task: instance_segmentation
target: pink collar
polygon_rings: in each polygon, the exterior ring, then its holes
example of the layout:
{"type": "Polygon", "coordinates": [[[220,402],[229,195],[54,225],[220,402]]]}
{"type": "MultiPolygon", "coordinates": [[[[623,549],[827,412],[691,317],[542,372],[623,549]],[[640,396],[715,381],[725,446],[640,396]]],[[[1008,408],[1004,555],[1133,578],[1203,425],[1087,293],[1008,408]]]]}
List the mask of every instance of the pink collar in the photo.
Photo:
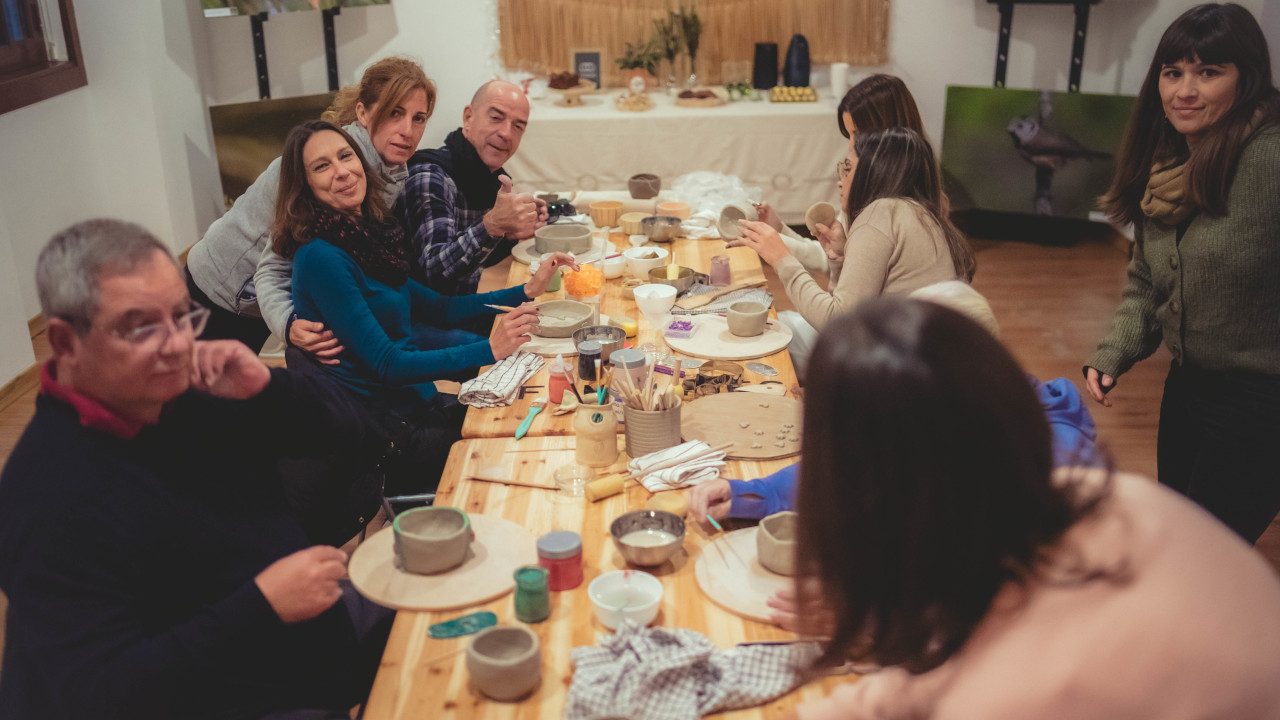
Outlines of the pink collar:
{"type": "Polygon", "coordinates": [[[54,360],[50,359],[42,368],[40,378],[40,392],[67,403],[76,409],[82,426],[104,432],[124,440],[130,440],[137,436],[143,427],[142,423],[123,418],[93,398],[79,393],[69,387],[58,383],[55,376],[54,360]]]}

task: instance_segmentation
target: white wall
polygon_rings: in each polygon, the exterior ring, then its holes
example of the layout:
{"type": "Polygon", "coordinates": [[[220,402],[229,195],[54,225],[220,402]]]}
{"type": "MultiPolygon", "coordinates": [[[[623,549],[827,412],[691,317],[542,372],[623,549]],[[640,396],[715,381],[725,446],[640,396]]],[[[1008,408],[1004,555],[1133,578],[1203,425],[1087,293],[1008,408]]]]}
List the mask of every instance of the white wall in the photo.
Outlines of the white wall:
{"type": "MultiPolygon", "coordinates": [[[[8,382],[33,363],[35,359],[29,339],[28,326],[19,312],[0,312],[0,387],[8,382]]],[[[17,277],[17,266],[14,260],[12,240],[7,233],[4,212],[0,208],[0,308],[22,308],[22,300],[17,277]]]]}

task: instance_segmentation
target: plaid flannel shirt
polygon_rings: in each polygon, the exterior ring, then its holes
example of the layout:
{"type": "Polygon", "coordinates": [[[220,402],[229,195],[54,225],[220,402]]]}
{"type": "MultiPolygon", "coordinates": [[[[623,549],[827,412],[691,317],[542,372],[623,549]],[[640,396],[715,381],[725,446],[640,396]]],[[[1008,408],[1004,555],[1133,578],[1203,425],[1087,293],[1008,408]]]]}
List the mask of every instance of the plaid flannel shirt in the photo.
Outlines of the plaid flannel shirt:
{"type": "Polygon", "coordinates": [[[483,216],[492,207],[471,208],[451,177],[435,163],[411,164],[399,205],[399,218],[412,240],[421,282],[441,294],[452,295],[474,294],[477,289],[484,262],[504,238],[490,236],[483,226],[483,216]]]}

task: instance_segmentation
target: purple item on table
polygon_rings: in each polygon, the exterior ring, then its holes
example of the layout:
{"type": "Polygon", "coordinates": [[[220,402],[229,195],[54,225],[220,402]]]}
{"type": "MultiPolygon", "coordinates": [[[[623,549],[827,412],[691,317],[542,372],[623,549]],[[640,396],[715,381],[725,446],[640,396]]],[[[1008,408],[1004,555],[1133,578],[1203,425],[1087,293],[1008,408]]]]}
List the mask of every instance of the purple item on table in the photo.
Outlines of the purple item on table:
{"type": "Polygon", "coordinates": [[[676,319],[671,322],[667,327],[665,331],[665,336],[683,339],[687,339],[691,337],[695,329],[692,321],[676,319]]]}

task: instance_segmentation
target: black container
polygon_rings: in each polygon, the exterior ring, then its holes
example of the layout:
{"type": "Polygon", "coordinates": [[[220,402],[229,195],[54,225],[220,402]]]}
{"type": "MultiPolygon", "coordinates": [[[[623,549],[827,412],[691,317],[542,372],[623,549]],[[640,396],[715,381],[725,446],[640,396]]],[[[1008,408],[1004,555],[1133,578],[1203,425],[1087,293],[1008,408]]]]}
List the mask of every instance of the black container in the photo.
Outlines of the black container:
{"type": "Polygon", "coordinates": [[[790,42],[783,71],[783,85],[790,87],[808,87],[810,83],[810,59],[809,48],[806,37],[801,34],[795,34],[790,42]]]}
{"type": "Polygon", "coordinates": [[[753,88],[758,89],[769,89],[777,85],[778,71],[778,47],[776,43],[756,43],[753,70],[753,88]]]}

